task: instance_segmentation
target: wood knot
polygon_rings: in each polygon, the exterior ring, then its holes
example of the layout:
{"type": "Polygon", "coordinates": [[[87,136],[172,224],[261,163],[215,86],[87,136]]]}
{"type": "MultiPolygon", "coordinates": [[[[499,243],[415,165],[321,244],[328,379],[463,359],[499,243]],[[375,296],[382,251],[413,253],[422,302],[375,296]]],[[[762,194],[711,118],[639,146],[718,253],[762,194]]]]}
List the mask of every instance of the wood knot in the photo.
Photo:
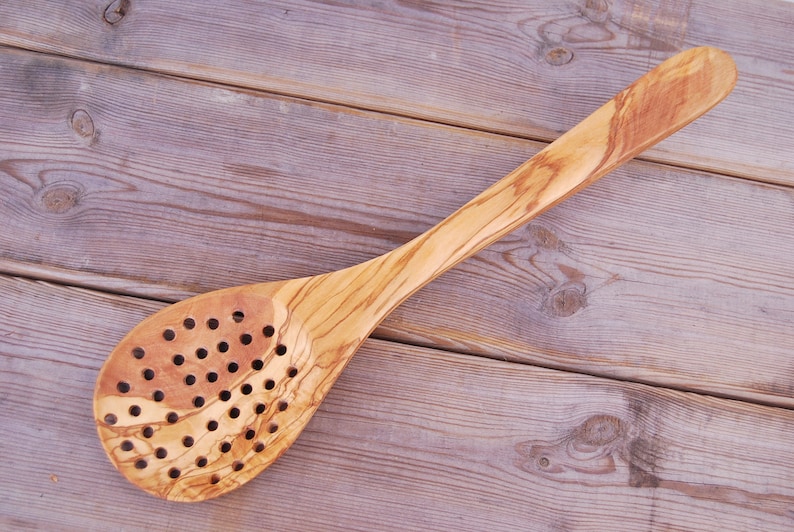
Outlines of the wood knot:
{"type": "Polygon", "coordinates": [[[626,442],[629,426],[619,418],[611,415],[597,415],[589,418],[556,441],[533,441],[519,443],[516,447],[518,458],[516,465],[525,472],[537,474],[565,482],[581,482],[586,480],[609,479],[620,474],[619,467],[626,442]]]}
{"type": "Polygon", "coordinates": [[[585,17],[594,22],[605,22],[607,19],[610,6],[608,0],[586,0],[582,12],[585,17]]]}
{"type": "Polygon", "coordinates": [[[526,473],[538,475],[561,482],[597,486],[611,485],[615,486],[626,485],[636,488],[657,488],[664,482],[656,473],[665,454],[665,446],[661,440],[644,432],[641,427],[619,417],[607,414],[592,415],[580,424],[570,429],[558,439],[547,441],[529,441],[518,443],[515,448],[518,455],[515,465],[526,473]]]}
{"type": "Polygon", "coordinates": [[[543,311],[548,315],[554,317],[569,317],[576,313],[580,310],[587,306],[587,299],[583,289],[579,287],[569,287],[560,288],[552,291],[543,303],[543,311]]]}
{"type": "Polygon", "coordinates": [[[88,112],[82,109],[78,109],[72,113],[70,120],[70,124],[75,133],[81,137],[87,139],[93,138],[95,134],[95,127],[92,119],[88,112]]]}
{"type": "Polygon", "coordinates": [[[614,442],[625,435],[626,429],[624,422],[620,418],[610,415],[597,415],[589,418],[575,429],[572,435],[575,443],[579,443],[588,446],[599,447],[607,445],[614,442]]]}
{"type": "Polygon", "coordinates": [[[570,63],[574,56],[573,51],[567,48],[558,46],[547,51],[545,55],[545,59],[547,63],[553,66],[561,66],[570,63]]]}
{"type": "Polygon", "coordinates": [[[117,25],[127,14],[130,7],[130,0],[113,0],[106,8],[103,14],[103,18],[105,22],[111,25],[117,25]]]}
{"type": "Polygon", "coordinates": [[[39,203],[45,211],[54,214],[63,214],[74,208],[78,205],[83,194],[83,190],[81,186],[72,182],[59,182],[47,186],[42,189],[38,196],[39,203]]]}
{"type": "Polygon", "coordinates": [[[538,224],[530,224],[528,228],[531,241],[539,248],[546,250],[559,251],[563,249],[564,245],[557,235],[552,231],[538,224]]]}

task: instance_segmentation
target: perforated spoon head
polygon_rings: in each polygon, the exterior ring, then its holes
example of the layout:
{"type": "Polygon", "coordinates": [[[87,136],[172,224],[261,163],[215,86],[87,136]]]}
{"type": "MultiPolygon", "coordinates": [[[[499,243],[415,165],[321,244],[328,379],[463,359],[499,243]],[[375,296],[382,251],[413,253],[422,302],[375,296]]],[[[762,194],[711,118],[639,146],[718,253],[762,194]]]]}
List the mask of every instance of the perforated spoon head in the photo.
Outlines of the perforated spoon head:
{"type": "Polygon", "coordinates": [[[172,305],[144,320],[125,337],[112,352],[99,374],[95,391],[94,407],[100,439],[113,464],[134,484],[158,496],[174,500],[205,500],[235,488],[260,472],[290,446],[315,408],[318,371],[310,366],[310,340],[301,321],[282,304],[268,295],[268,284],[212,292],[172,305]]]}
{"type": "Polygon", "coordinates": [[[100,371],[94,393],[94,413],[100,440],[112,463],[129,481],[148,492],[168,500],[197,501],[216,497],[248,482],[285,452],[298,437],[356,350],[389,310],[382,308],[379,315],[366,305],[370,285],[361,282],[393,257],[389,254],[344,270],[307,278],[229,288],[196,296],[162,309],[133,328],[112,351],[100,371]]]}
{"type": "Polygon", "coordinates": [[[95,390],[94,411],[99,437],[112,462],[130,482],[155,495],[172,500],[195,501],[211,498],[239,487],[268,466],[294,442],[356,350],[379,322],[407,297],[440,274],[707,112],[730,92],[736,81],[736,68],[730,57],[720,50],[704,47],[680,53],[646,74],[560,138],[430,230],[390,253],[348,269],[308,278],[225,289],[194,297],[164,309],[141,322],[117,345],[101,369],[95,390]]]}

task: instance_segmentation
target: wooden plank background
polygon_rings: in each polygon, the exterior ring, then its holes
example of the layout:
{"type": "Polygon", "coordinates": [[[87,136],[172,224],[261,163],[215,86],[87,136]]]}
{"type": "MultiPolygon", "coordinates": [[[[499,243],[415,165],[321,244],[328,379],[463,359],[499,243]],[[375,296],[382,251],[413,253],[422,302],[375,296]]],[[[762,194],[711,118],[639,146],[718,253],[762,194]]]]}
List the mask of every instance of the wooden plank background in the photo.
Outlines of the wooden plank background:
{"type": "Polygon", "coordinates": [[[260,529],[454,530],[571,529],[629,530],[710,528],[716,521],[747,529],[780,530],[794,518],[794,449],[781,435],[790,434],[794,411],[774,408],[374,340],[367,341],[297,443],[277,463],[245,487],[219,499],[191,505],[157,500],[124,481],[104,457],[90,415],[93,383],[104,356],[127,327],[163,305],[149,301],[16,278],[0,277],[4,302],[16,310],[0,323],[3,348],[0,356],[4,418],[16,428],[12,437],[4,434],[0,466],[10,487],[1,498],[5,528],[80,529],[125,524],[131,528],[211,530],[260,529]]]}
{"type": "Polygon", "coordinates": [[[0,367],[5,430],[0,437],[0,470],[15,486],[0,495],[0,517],[6,528],[134,528],[407,529],[486,530],[782,529],[794,522],[791,409],[794,404],[794,234],[794,121],[794,45],[789,37],[794,5],[779,1],[624,0],[455,2],[195,2],[180,6],[143,0],[95,2],[0,2],[0,322],[0,367]],[[112,469],[96,440],[90,413],[93,382],[105,354],[138,320],[165,303],[223,286],[314,274],[351,265],[390,250],[428,228],[567,129],[629,82],[679,49],[702,44],[724,47],[738,60],[741,81],[726,103],[645,155],[456,268],[415,295],[377,330],[293,450],[251,485],[217,501],[196,505],[165,504],[137,491],[112,469]]]}
{"type": "Polygon", "coordinates": [[[174,5],[154,0],[125,1],[124,16],[111,26],[102,16],[109,1],[6,0],[0,8],[0,43],[270,91],[543,140],[555,138],[653,64],[681,49],[704,43],[720,47],[734,55],[741,73],[738,91],[709,117],[646,155],[660,160],[790,185],[794,167],[785,142],[794,136],[794,124],[779,110],[792,108],[794,44],[790,38],[791,5],[779,0],[589,0],[546,2],[538,0],[496,0],[489,2],[418,1],[398,2],[285,0],[264,2],[216,1],[210,9],[203,1],[174,5]],[[742,135],[725,136],[731,129],[742,135]]]}

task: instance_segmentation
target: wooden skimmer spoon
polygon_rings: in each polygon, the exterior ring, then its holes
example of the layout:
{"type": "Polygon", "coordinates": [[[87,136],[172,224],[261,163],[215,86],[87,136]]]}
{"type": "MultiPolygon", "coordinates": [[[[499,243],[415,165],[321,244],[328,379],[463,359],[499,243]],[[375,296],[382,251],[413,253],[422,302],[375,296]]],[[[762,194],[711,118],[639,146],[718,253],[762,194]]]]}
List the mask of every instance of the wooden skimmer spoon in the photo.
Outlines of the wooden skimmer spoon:
{"type": "Polygon", "coordinates": [[[707,112],[731,92],[737,77],[735,65],[726,53],[708,46],[684,51],[647,73],[553,143],[430,230],[389,253],[348,269],[306,278],[228,288],[193,297],[159,311],[136,326],[112,352],[99,373],[94,396],[94,414],[100,439],[114,466],[134,484],[148,492],[169,500],[196,501],[212,498],[242,486],[273,462],[294,442],[357,349],[379,323],[406,298],[434,278],[707,112]]]}

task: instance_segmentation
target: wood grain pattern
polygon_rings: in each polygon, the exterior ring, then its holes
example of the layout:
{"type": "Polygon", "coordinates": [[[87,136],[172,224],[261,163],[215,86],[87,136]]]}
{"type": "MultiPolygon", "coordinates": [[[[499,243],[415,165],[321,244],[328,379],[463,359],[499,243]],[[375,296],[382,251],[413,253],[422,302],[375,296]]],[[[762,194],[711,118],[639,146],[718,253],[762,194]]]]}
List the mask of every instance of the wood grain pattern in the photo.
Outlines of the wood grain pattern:
{"type": "MultiPolygon", "coordinates": [[[[396,247],[432,225],[539,149],[529,142],[285,99],[268,97],[21,52],[4,51],[0,99],[1,207],[0,262],[5,272],[173,301],[224,286],[308,275],[345,267],[396,247]]],[[[790,190],[634,162],[456,268],[405,303],[377,332],[378,336],[502,358],[782,404],[792,404],[788,355],[794,348],[788,329],[794,316],[791,219],[794,200],[790,190]]]]}
{"type": "Polygon", "coordinates": [[[648,155],[656,160],[791,185],[794,172],[786,141],[794,135],[794,127],[781,110],[794,106],[790,69],[779,66],[794,64],[794,49],[789,34],[794,5],[778,0],[638,0],[549,2],[520,0],[469,2],[272,1],[240,4],[234,1],[192,2],[175,10],[172,5],[150,0],[136,0],[122,15],[104,16],[108,2],[6,0],[0,8],[0,43],[303,97],[548,141],[566,130],[650,66],[684,48],[705,44],[727,49],[736,59],[742,73],[739,91],[703,123],[696,124],[648,155]]]}
{"type": "Polygon", "coordinates": [[[792,411],[413,347],[368,339],[294,447],[263,475],[230,495],[198,505],[177,505],[153,498],[119,479],[95,437],[89,412],[91,388],[106,352],[131,326],[163,304],[39,282],[0,277],[1,306],[16,309],[0,322],[0,367],[4,428],[0,436],[0,469],[13,488],[0,497],[0,523],[7,529],[65,528],[216,529],[387,529],[466,530],[501,529],[634,530],[647,527],[683,530],[748,529],[786,529],[794,519],[794,456],[792,452],[792,411]]]}
{"type": "Polygon", "coordinates": [[[556,141],[428,231],[398,249],[354,267],[308,278],[229,288],[185,300],[151,316],[133,329],[112,352],[98,376],[94,399],[94,412],[100,440],[114,465],[135,485],[164,499],[193,502],[213,498],[240,487],[275,461],[297,438],[361,344],[395,307],[434,278],[707,112],[725,98],[735,85],[736,71],[730,56],[719,50],[702,46],[676,55],[637,80],[556,141]]]}

